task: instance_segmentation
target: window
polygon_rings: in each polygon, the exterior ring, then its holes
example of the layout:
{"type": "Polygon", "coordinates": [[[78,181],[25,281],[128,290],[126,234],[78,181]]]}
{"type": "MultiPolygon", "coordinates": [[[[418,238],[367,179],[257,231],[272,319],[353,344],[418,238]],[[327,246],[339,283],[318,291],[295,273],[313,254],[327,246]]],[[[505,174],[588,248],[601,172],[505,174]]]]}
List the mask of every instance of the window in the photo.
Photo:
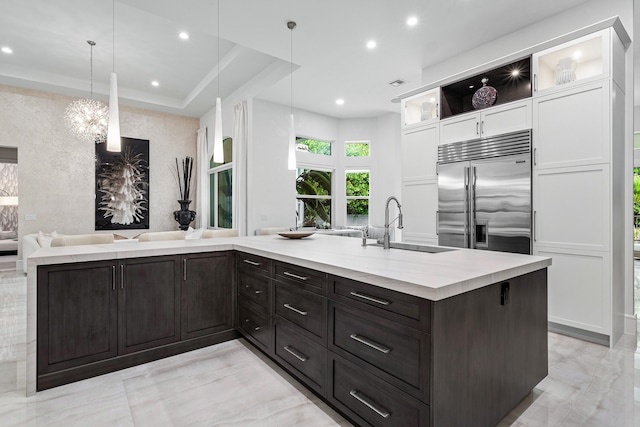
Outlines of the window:
{"type": "Polygon", "coordinates": [[[346,226],[368,226],[369,197],[370,181],[370,171],[346,171],[346,211],[347,216],[346,221],[346,226]]]}
{"type": "Polygon", "coordinates": [[[331,156],[331,149],[332,145],[331,142],[313,139],[300,137],[296,137],[296,150],[301,151],[322,155],[331,156]]]}
{"type": "Polygon", "coordinates": [[[347,141],[345,144],[345,153],[347,157],[369,157],[369,141],[355,141],[351,142],[347,141]]]}
{"type": "Polygon", "coordinates": [[[296,181],[297,203],[296,213],[297,217],[297,226],[302,227],[331,228],[332,178],[332,172],[328,171],[308,169],[298,169],[296,181]]]}
{"type": "Polygon", "coordinates": [[[232,138],[227,138],[223,140],[224,158],[224,163],[215,163],[211,157],[209,173],[210,179],[210,220],[209,224],[211,227],[224,228],[233,228],[232,219],[233,206],[232,195],[232,175],[233,171],[232,144],[232,138]]]}

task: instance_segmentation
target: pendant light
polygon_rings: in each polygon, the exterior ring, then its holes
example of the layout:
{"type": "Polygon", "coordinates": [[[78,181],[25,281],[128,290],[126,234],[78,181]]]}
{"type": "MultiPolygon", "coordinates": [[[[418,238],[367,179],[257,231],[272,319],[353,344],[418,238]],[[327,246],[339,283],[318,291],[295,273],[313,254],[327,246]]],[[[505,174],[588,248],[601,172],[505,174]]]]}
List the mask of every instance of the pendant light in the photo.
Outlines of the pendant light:
{"type": "Polygon", "coordinates": [[[115,71],[115,0],[112,3],[113,7],[113,57],[112,61],[113,65],[112,72],[110,78],[109,117],[109,121],[107,137],[107,143],[106,150],[112,152],[121,152],[121,143],[119,117],[117,83],[117,77],[115,71]]]}
{"type": "Polygon", "coordinates": [[[106,141],[108,117],[108,107],[103,103],[93,99],[93,47],[97,44],[93,41],[89,40],[87,42],[90,46],[90,91],[91,95],[90,99],[85,98],[76,100],[69,105],[65,111],[65,123],[72,134],[76,136],[80,140],[91,143],[101,143],[106,141]]]}
{"type": "Polygon", "coordinates": [[[220,164],[224,163],[224,153],[222,135],[221,99],[220,96],[220,3],[219,0],[217,2],[217,28],[218,36],[217,34],[218,45],[217,52],[218,58],[217,89],[216,106],[215,113],[214,136],[213,158],[213,162],[220,164]]]}
{"type": "Polygon", "coordinates": [[[288,170],[296,170],[296,138],[293,111],[293,29],[295,29],[297,25],[294,21],[287,22],[287,27],[291,32],[291,40],[290,47],[291,45],[290,66],[290,78],[291,84],[290,95],[291,99],[290,106],[291,111],[290,116],[289,142],[288,147],[288,170]]]}

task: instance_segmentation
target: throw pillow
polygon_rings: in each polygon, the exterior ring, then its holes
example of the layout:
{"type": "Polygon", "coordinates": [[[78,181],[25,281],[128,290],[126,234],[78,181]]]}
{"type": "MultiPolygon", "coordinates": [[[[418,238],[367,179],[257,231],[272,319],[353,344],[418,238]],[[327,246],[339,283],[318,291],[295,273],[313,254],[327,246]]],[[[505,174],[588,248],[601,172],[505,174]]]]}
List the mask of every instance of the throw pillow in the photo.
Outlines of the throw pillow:
{"type": "Polygon", "coordinates": [[[37,240],[40,247],[51,247],[51,241],[52,241],[54,237],[58,237],[58,232],[54,231],[50,233],[45,233],[41,231],[38,232],[37,240]]]}

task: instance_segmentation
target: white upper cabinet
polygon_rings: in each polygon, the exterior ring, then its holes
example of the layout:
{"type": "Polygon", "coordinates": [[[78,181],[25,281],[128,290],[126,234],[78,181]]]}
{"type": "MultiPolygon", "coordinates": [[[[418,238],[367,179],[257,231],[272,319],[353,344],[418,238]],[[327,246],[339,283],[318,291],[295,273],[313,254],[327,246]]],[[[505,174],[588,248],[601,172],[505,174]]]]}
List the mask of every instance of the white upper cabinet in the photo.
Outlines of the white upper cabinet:
{"type": "Polygon", "coordinates": [[[533,68],[534,76],[533,83],[534,95],[546,93],[555,90],[561,90],[578,84],[609,77],[611,66],[611,57],[610,53],[612,49],[611,36],[611,29],[605,29],[537,53],[533,55],[533,68]]]}
{"type": "Polygon", "coordinates": [[[494,107],[475,113],[469,113],[453,117],[440,122],[440,144],[444,144],[461,141],[487,137],[532,128],[532,101],[528,99],[523,101],[518,101],[494,107]]]}
{"type": "Polygon", "coordinates": [[[440,87],[428,90],[422,93],[411,96],[402,100],[402,119],[403,127],[413,127],[433,122],[439,120],[440,114],[440,87]]]}

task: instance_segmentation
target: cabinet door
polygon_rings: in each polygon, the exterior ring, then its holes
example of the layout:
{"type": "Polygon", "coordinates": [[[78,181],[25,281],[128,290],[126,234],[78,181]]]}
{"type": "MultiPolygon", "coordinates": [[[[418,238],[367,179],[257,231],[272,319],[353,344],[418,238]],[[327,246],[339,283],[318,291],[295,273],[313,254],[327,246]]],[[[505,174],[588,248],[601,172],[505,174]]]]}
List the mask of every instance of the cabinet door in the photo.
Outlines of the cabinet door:
{"type": "Polygon", "coordinates": [[[232,287],[233,255],[228,252],[217,252],[213,253],[195,254],[182,257],[182,339],[186,339],[214,333],[232,328],[232,298],[233,294],[232,287]]]}
{"type": "Polygon", "coordinates": [[[598,79],[607,78],[610,74],[612,46],[610,39],[612,34],[614,38],[614,50],[622,48],[620,40],[612,29],[608,28],[534,54],[532,58],[534,77],[534,94],[542,94],[564,89],[598,79]]]}
{"type": "Polygon", "coordinates": [[[532,101],[528,99],[524,101],[514,102],[500,106],[491,108],[481,113],[480,122],[480,132],[482,137],[487,137],[532,128],[532,101]]]}
{"type": "Polygon", "coordinates": [[[110,261],[38,267],[37,314],[38,363],[38,375],[82,365],[116,356],[117,352],[117,292],[115,280],[115,263],[110,261]]]}
{"type": "Polygon", "coordinates": [[[402,139],[402,179],[407,180],[436,178],[437,152],[439,128],[436,124],[423,128],[404,132],[402,139]]]}
{"type": "Polygon", "coordinates": [[[577,166],[609,162],[611,117],[610,110],[610,82],[601,82],[594,84],[586,85],[538,98],[534,102],[533,114],[534,126],[533,142],[534,150],[534,166],[539,169],[544,168],[577,166]]]}
{"type": "Polygon", "coordinates": [[[568,326],[609,336],[611,332],[610,288],[611,288],[609,255],[605,252],[567,250],[556,248],[534,248],[534,255],[553,257],[553,263],[548,269],[548,318],[549,322],[568,326]]]}
{"type": "Polygon", "coordinates": [[[534,199],[533,197],[534,215],[533,234],[534,246],[540,247],[571,248],[581,250],[609,250],[610,230],[609,226],[610,216],[610,182],[608,165],[593,165],[595,166],[538,170],[534,174],[533,187],[534,199]]]}
{"type": "Polygon", "coordinates": [[[118,344],[119,354],[125,354],[174,342],[180,338],[180,256],[164,256],[126,260],[118,263],[120,278],[118,321],[118,344]]]}
{"type": "Polygon", "coordinates": [[[431,179],[432,180],[414,181],[407,181],[403,182],[402,193],[402,200],[404,227],[402,231],[402,240],[406,242],[432,244],[438,244],[437,227],[438,193],[437,180],[431,179]]]}
{"type": "Polygon", "coordinates": [[[444,144],[453,142],[464,141],[479,138],[480,136],[480,113],[471,113],[440,121],[440,144],[444,144]]]}

